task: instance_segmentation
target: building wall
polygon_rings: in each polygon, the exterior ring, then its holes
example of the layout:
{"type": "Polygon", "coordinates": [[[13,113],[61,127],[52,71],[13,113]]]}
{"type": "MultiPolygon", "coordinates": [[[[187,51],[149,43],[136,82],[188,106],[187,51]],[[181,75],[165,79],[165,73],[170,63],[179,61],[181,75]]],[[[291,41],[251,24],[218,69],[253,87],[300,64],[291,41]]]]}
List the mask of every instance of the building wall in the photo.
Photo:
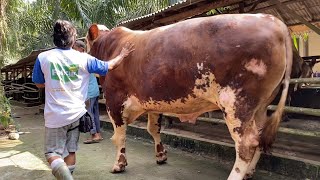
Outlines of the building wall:
{"type": "Polygon", "coordinates": [[[309,33],[309,56],[316,56],[320,55],[320,35],[317,34],[313,32],[311,33],[309,33]]]}
{"type": "MultiPolygon", "coordinates": [[[[320,56],[320,35],[314,32],[310,32],[308,37],[308,41],[306,46],[303,38],[299,38],[299,52],[300,56],[304,57],[305,56],[320,56]]],[[[318,63],[314,66],[313,71],[316,72],[320,72],[320,63],[318,63]]]]}

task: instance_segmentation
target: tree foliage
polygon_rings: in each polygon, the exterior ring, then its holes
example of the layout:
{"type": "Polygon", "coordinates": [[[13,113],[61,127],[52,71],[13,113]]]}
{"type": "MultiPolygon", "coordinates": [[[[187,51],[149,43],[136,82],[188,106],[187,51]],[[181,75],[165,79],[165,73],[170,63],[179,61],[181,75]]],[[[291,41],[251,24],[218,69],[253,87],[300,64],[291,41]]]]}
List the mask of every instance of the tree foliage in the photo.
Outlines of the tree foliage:
{"type": "Polygon", "coordinates": [[[110,28],[111,28],[123,21],[154,12],[169,5],[170,0],[37,0],[31,3],[25,0],[0,0],[0,41],[1,45],[0,52],[0,62],[10,62],[10,60],[16,60],[27,55],[33,50],[53,47],[51,33],[52,35],[52,26],[56,19],[63,19],[71,21],[77,26],[79,36],[84,36],[89,25],[93,23],[103,24],[110,28]]]}

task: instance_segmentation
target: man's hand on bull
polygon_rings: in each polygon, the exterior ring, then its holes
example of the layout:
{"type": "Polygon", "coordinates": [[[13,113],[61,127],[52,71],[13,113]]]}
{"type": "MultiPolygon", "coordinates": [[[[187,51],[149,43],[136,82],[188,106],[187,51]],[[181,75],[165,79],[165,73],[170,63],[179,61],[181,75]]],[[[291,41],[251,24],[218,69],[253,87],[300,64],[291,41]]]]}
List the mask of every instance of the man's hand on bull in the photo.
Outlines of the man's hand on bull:
{"type": "Polygon", "coordinates": [[[135,50],[134,48],[134,44],[129,42],[127,42],[124,47],[123,46],[121,53],[120,51],[120,56],[121,54],[124,58],[128,56],[131,52],[135,50]]]}
{"type": "Polygon", "coordinates": [[[111,70],[115,69],[120,63],[121,65],[121,63],[124,59],[126,57],[133,51],[135,50],[134,48],[134,44],[129,42],[128,41],[122,49],[119,55],[113,59],[109,61],[108,62],[108,69],[111,70]]]}

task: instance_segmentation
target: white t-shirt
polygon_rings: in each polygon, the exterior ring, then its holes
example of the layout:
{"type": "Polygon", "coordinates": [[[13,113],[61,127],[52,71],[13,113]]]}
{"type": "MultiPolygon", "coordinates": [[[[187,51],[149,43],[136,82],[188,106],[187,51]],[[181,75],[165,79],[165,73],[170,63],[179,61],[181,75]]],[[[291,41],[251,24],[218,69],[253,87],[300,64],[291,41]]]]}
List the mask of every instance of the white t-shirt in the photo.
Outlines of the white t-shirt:
{"type": "Polygon", "coordinates": [[[96,73],[104,75],[108,72],[108,64],[93,57],[85,53],[81,53],[72,49],[53,49],[39,54],[34,67],[33,74],[33,82],[40,84],[45,84],[45,107],[44,112],[45,122],[45,126],[49,128],[57,128],[65,126],[74,122],[84,115],[86,113],[85,102],[88,91],[88,88],[90,73],[96,73]]]}

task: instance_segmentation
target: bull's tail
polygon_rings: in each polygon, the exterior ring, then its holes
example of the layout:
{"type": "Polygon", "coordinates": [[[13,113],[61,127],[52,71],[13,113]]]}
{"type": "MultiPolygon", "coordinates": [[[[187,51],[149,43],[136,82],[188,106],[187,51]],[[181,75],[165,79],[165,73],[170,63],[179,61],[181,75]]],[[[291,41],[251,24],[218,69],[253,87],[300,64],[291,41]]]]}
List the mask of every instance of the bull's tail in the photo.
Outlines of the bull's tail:
{"type": "Polygon", "coordinates": [[[269,152],[270,149],[275,139],[280,123],[284,109],[287,96],[288,92],[290,76],[292,67],[292,46],[291,37],[287,28],[286,26],[286,40],[285,38],[286,68],[284,78],[282,83],[283,87],[280,100],[276,109],[271,116],[269,116],[260,135],[261,139],[260,144],[260,148],[265,152],[269,152]]]}

